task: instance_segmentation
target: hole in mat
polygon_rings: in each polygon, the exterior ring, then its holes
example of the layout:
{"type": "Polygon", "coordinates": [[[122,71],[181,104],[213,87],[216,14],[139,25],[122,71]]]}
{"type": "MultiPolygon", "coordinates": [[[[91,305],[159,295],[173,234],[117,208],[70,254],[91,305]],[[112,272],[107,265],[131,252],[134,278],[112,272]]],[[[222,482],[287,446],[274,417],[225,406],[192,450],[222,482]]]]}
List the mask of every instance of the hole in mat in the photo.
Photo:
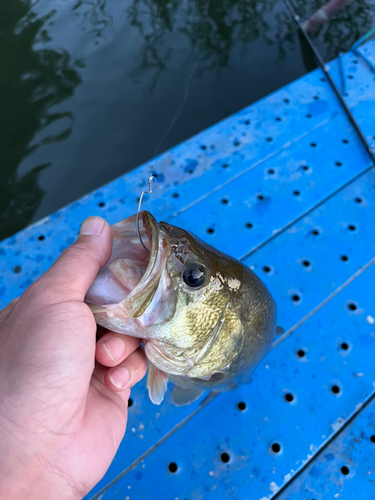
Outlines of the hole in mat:
{"type": "Polygon", "coordinates": [[[264,272],[269,273],[271,270],[272,269],[268,266],[264,266],[263,269],[264,272]]]}
{"type": "Polygon", "coordinates": [[[300,296],[296,294],[293,294],[292,296],[292,300],[295,302],[299,302],[300,300],[300,296]]]}
{"type": "Polygon", "coordinates": [[[16,273],[16,274],[20,273],[22,268],[20,268],[22,267],[18,265],[14,267],[14,273],[16,273]]]}
{"type": "Polygon", "coordinates": [[[224,199],[221,200],[221,203],[224,204],[228,204],[229,202],[229,200],[224,198],[224,199]]]}
{"type": "Polygon", "coordinates": [[[284,397],[287,402],[292,402],[294,400],[294,396],[290,393],[286,393],[284,397]]]}
{"type": "Polygon", "coordinates": [[[204,150],[208,149],[207,148],[205,145],[201,145],[201,149],[204,150]]]}
{"type": "Polygon", "coordinates": [[[128,400],[128,407],[131,407],[133,404],[133,400],[134,399],[130,398],[128,400]]]}
{"type": "Polygon", "coordinates": [[[207,231],[209,234],[213,234],[214,233],[214,229],[212,228],[208,228],[207,231]]]}
{"type": "Polygon", "coordinates": [[[171,473],[175,473],[178,469],[177,463],[173,462],[171,462],[170,464],[169,462],[168,468],[171,473]]]}
{"type": "Polygon", "coordinates": [[[307,118],[311,118],[313,116],[310,114],[306,114],[306,115],[307,118]]]}
{"type": "Polygon", "coordinates": [[[344,350],[348,350],[349,346],[347,342],[341,342],[340,347],[344,350]]]}
{"type": "Polygon", "coordinates": [[[172,196],[172,197],[177,198],[179,197],[179,194],[178,193],[174,193],[172,196]]]}
{"type": "Polygon", "coordinates": [[[370,438],[371,442],[374,443],[375,443],[375,435],[372,435],[370,438]]]}
{"type": "Polygon", "coordinates": [[[315,236],[319,235],[319,231],[315,229],[313,231],[312,229],[312,234],[315,236]]]}
{"type": "Polygon", "coordinates": [[[303,349],[299,349],[298,351],[297,349],[297,356],[301,358],[303,358],[305,355],[306,354],[304,350],[303,349]]]}
{"type": "Polygon", "coordinates": [[[339,394],[340,393],[340,389],[337,385],[333,385],[331,388],[331,392],[335,394],[339,394]]]}
{"type": "Polygon", "coordinates": [[[362,199],[358,197],[356,198],[355,199],[356,204],[357,203],[361,203],[362,201],[362,199]]]}
{"type": "Polygon", "coordinates": [[[38,238],[39,241],[41,241],[45,240],[45,236],[44,235],[40,235],[38,238]]]}
{"type": "Polygon", "coordinates": [[[335,164],[336,166],[341,167],[342,165],[342,163],[340,161],[336,161],[335,164]]]}
{"type": "Polygon", "coordinates": [[[302,264],[304,267],[308,267],[310,266],[310,262],[308,260],[304,260],[303,262],[302,260],[302,264]]]}
{"type": "Polygon", "coordinates": [[[98,205],[100,207],[104,207],[105,206],[105,202],[99,202],[98,205]]]}
{"type": "Polygon", "coordinates": [[[226,164],[225,162],[222,166],[224,167],[222,168],[227,168],[228,166],[227,162],[226,164]]]}
{"type": "Polygon", "coordinates": [[[342,255],[341,258],[341,260],[345,262],[348,261],[348,257],[346,255],[342,255]]]}
{"type": "Polygon", "coordinates": [[[240,411],[244,411],[246,408],[246,403],[241,401],[241,402],[238,403],[237,406],[240,411]]]}
{"type": "Polygon", "coordinates": [[[275,442],[271,444],[271,450],[275,453],[279,453],[281,451],[281,447],[279,443],[275,442]]]}
{"type": "Polygon", "coordinates": [[[341,141],[345,144],[348,144],[349,142],[349,140],[345,139],[344,139],[341,141]]]}
{"type": "Polygon", "coordinates": [[[353,311],[354,311],[358,308],[357,307],[354,303],[349,303],[348,306],[349,309],[353,311]]]}
{"type": "Polygon", "coordinates": [[[249,222],[247,224],[246,222],[246,227],[250,229],[253,228],[253,224],[249,222]]]}
{"type": "Polygon", "coordinates": [[[273,175],[275,173],[274,169],[269,169],[268,172],[268,174],[273,175]]]}
{"type": "Polygon", "coordinates": [[[346,475],[350,474],[348,473],[350,472],[348,467],[346,466],[342,466],[341,469],[342,474],[346,475]]]}
{"type": "Polygon", "coordinates": [[[220,457],[222,462],[224,463],[228,463],[230,459],[230,455],[228,453],[224,452],[223,452],[220,457]]]}
{"type": "Polygon", "coordinates": [[[258,194],[257,197],[258,200],[262,201],[264,198],[264,196],[262,194],[258,194]]]}
{"type": "Polygon", "coordinates": [[[356,230],[356,226],[352,225],[349,225],[348,228],[350,231],[355,231],[356,230]]]}
{"type": "Polygon", "coordinates": [[[299,196],[300,194],[301,193],[297,190],[293,191],[293,193],[295,196],[299,196]]]}
{"type": "Polygon", "coordinates": [[[317,145],[317,143],[313,142],[309,144],[311,145],[310,146],[315,148],[317,145]]]}
{"type": "Polygon", "coordinates": [[[307,165],[303,165],[305,166],[302,166],[302,169],[305,171],[309,170],[309,167],[307,165]]]}

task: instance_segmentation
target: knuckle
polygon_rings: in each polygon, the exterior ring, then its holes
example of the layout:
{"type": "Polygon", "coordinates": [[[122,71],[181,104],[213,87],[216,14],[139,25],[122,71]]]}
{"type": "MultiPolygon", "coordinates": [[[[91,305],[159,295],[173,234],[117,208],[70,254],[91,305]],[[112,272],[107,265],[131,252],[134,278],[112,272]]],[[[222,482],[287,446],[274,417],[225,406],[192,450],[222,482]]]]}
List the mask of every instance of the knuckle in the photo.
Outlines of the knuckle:
{"type": "Polygon", "coordinates": [[[75,257],[81,257],[82,253],[86,253],[90,252],[90,246],[85,242],[79,241],[77,241],[67,248],[62,252],[62,255],[67,255],[75,257]]]}
{"type": "Polygon", "coordinates": [[[45,287],[38,281],[36,281],[22,294],[21,299],[23,303],[32,306],[37,304],[42,305],[46,304],[51,302],[51,294],[50,290],[45,287]]]}
{"type": "Polygon", "coordinates": [[[71,260],[75,260],[79,261],[83,259],[81,258],[85,255],[85,259],[89,259],[98,262],[98,259],[96,254],[89,242],[82,241],[78,241],[63,251],[62,255],[69,258],[71,260]]]}

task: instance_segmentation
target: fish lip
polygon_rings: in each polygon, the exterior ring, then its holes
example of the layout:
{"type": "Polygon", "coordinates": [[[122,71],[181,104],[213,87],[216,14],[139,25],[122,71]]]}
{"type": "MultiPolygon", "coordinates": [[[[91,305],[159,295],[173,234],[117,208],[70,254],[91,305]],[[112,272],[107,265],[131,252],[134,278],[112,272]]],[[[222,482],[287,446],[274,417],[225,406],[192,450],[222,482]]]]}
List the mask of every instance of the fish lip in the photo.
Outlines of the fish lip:
{"type": "Polygon", "coordinates": [[[147,267],[140,281],[121,304],[123,308],[129,316],[134,318],[142,315],[151,302],[159,283],[164,267],[164,261],[166,258],[166,252],[160,252],[160,248],[163,247],[163,251],[167,243],[161,236],[159,225],[153,215],[147,211],[142,211],[139,214],[144,230],[149,242],[151,241],[150,255],[147,267]]]}
{"type": "Polygon", "coordinates": [[[155,266],[157,259],[159,247],[159,241],[160,231],[159,226],[155,218],[149,211],[143,211],[139,213],[140,218],[141,217],[149,243],[151,239],[151,249],[148,249],[150,253],[150,259],[144,274],[140,282],[137,286],[145,280],[150,276],[155,266]]]}

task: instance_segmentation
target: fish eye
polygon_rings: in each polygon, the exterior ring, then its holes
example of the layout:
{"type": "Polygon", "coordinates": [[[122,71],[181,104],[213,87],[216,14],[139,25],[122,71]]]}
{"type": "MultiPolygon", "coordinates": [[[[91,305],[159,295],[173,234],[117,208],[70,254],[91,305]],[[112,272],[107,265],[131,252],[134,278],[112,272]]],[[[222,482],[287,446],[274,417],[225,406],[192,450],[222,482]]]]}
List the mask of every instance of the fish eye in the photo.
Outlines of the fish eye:
{"type": "Polygon", "coordinates": [[[189,287],[193,287],[197,288],[203,285],[206,279],[207,272],[205,266],[199,263],[192,263],[188,264],[184,271],[183,276],[185,282],[189,287]]]}

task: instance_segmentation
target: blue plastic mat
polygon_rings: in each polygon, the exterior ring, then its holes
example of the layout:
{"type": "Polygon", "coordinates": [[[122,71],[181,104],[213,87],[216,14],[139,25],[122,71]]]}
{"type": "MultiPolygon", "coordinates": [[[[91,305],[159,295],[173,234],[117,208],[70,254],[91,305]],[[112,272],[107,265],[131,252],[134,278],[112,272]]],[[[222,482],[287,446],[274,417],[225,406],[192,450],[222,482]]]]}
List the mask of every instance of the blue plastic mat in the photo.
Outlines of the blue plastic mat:
{"type": "MultiPolygon", "coordinates": [[[[191,500],[221,498],[248,500],[270,499],[375,498],[375,442],[373,401],[375,388],[375,300],[373,290],[375,275],[375,173],[370,159],[322,72],[319,69],[234,115],[139,168],[1,243],[0,306],[4,306],[35,280],[77,236],[81,220],[90,215],[103,215],[111,224],[136,212],[138,197],[151,172],[158,174],[152,195],[144,200],[143,208],[151,211],[158,220],[166,220],[191,231],[221,250],[243,260],[268,286],[278,304],[278,323],[286,332],[254,373],[252,383],[237,390],[206,399],[207,394],[189,407],[177,408],[170,403],[170,391],[160,407],[149,402],[144,381],[132,391],[128,430],[109,472],[87,498],[191,500]]],[[[375,75],[370,66],[350,52],[343,56],[346,84],[346,100],[369,143],[375,147],[375,75]]],[[[358,49],[370,63],[375,64],[375,42],[370,42],[358,49]]],[[[342,85],[337,61],[330,63],[330,72],[338,85],[342,85]]]]}

